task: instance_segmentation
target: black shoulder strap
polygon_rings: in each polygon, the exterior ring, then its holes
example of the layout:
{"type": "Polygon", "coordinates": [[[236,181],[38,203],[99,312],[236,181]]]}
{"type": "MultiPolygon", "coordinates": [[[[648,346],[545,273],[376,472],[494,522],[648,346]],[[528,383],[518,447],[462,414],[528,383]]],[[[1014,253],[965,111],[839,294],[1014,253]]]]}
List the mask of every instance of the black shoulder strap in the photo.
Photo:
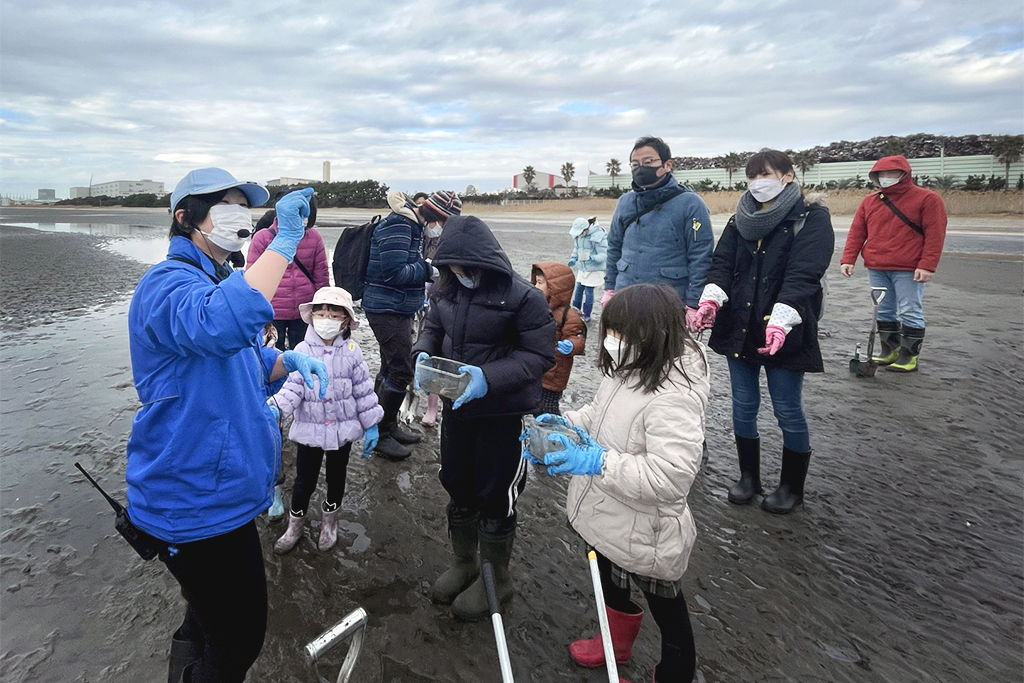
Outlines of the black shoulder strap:
{"type": "Polygon", "coordinates": [[[193,260],[182,256],[169,256],[168,259],[185,263],[192,266],[197,269],[212,280],[215,284],[219,284],[220,282],[217,278],[205,271],[200,264],[193,260]]]}
{"type": "Polygon", "coordinates": [[[911,220],[897,208],[891,200],[881,192],[879,192],[878,197],[895,215],[916,232],[923,236],[924,236],[924,232],[923,228],[911,220]]]}
{"type": "MultiPolygon", "coordinates": [[[[315,281],[308,269],[298,260],[297,255],[293,257],[293,262],[307,278],[310,282],[315,284],[315,281]]],[[[270,228],[272,236],[277,236],[277,228],[270,228]]]]}
{"type": "Polygon", "coordinates": [[[652,211],[660,209],[663,204],[680,195],[685,193],[685,191],[682,187],[677,185],[677,192],[663,201],[648,207],[642,210],[625,225],[623,229],[623,236],[633,223],[639,223],[640,218],[652,211]]]}

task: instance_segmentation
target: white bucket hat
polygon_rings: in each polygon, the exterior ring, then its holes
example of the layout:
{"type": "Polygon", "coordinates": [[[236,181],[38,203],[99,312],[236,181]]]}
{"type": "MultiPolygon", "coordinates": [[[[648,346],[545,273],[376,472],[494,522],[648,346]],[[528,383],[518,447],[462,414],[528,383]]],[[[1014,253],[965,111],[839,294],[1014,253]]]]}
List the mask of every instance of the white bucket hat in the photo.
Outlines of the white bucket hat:
{"type": "Polygon", "coordinates": [[[354,312],[352,296],[347,290],[337,287],[323,287],[316,291],[311,302],[299,304],[299,313],[302,320],[307,324],[311,324],[311,315],[315,304],[327,304],[341,307],[345,309],[350,319],[349,330],[355,330],[359,324],[354,312]]]}
{"type": "Polygon", "coordinates": [[[580,236],[585,230],[596,222],[596,216],[588,218],[580,217],[574,219],[569,232],[573,238],[580,236]]]}

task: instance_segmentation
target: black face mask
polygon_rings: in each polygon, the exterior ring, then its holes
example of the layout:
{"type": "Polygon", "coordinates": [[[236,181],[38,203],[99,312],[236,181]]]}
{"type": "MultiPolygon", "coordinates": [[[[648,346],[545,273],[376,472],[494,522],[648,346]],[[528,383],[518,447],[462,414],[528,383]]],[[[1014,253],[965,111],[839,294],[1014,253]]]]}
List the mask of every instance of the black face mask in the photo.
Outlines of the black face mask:
{"type": "Polygon", "coordinates": [[[654,184],[661,179],[657,174],[659,167],[640,166],[632,170],[632,176],[633,180],[638,186],[643,187],[654,184]]]}

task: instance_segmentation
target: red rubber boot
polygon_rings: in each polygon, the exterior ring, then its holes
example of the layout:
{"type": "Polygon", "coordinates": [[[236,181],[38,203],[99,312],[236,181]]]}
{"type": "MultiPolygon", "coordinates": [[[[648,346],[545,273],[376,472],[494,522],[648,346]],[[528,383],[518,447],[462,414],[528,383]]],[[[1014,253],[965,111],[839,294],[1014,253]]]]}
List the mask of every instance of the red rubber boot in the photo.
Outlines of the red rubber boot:
{"type": "MultiPolygon", "coordinates": [[[[630,603],[637,613],[629,614],[606,608],[614,653],[617,664],[625,664],[631,661],[633,644],[638,635],[644,613],[642,609],[634,603],[630,603]]],[[[605,665],[605,658],[601,636],[599,632],[594,638],[576,641],[570,644],[569,648],[572,659],[581,666],[589,668],[595,668],[605,665]]]]}

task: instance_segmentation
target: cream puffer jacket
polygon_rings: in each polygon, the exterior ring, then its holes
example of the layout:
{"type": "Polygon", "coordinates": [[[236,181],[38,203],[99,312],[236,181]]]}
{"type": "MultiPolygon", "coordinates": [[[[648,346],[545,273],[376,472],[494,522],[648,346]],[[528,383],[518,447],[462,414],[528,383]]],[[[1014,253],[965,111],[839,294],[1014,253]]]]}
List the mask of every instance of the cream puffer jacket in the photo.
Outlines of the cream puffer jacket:
{"type": "Polygon", "coordinates": [[[647,395],[616,378],[604,378],[592,403],[564,415],[571,423],[585,428],[607,451],[601,476],[573,476],[568,487],[567,512],[570,524],[594,548],[622,568],[642,576],[673,582],[683,576],[696,538],[696,528],[686,498],[700,466],[710,382],[703,344],[700,355],[690,352],[683,363],[690,382],[677,369],[657,392],[647,395]]]}

